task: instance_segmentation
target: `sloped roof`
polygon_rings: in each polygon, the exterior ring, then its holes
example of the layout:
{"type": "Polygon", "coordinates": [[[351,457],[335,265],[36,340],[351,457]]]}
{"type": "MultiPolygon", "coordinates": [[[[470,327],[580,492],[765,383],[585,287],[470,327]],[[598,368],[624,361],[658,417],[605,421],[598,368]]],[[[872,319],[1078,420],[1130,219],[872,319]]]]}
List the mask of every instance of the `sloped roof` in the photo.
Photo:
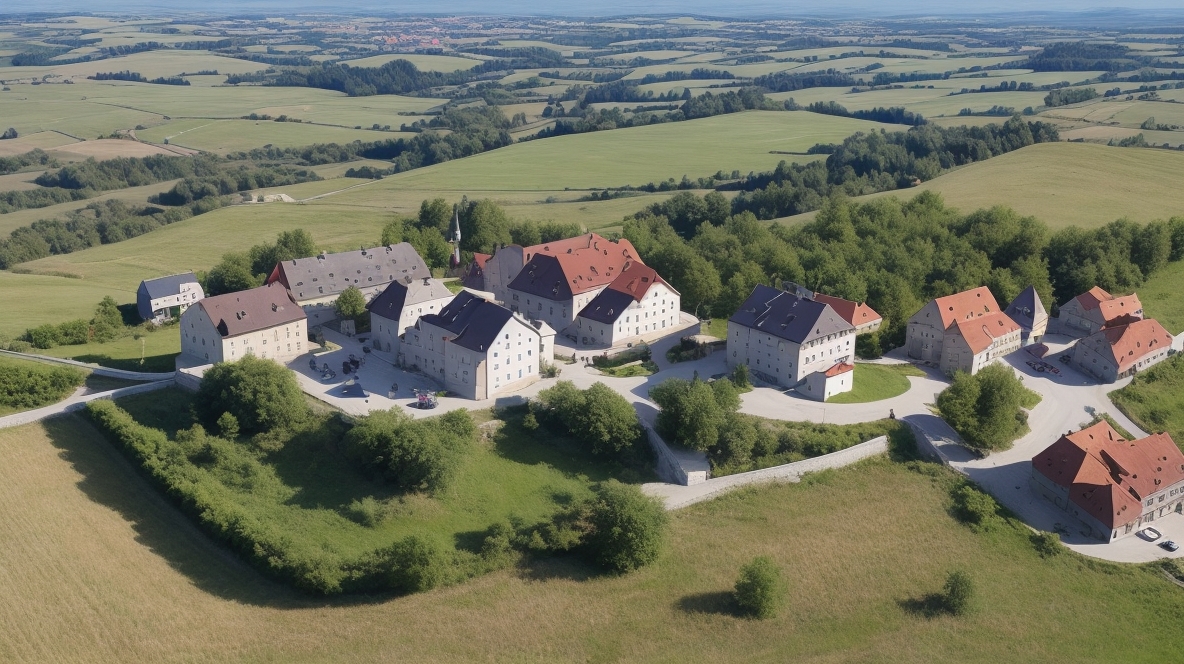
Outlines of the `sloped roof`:
{"type": "Polygon", "coordinates": [[[881,315],[865,303],[860,303],[816,292],[813,297],[814,300],[831,306],[839,316],[856,327],[873,323],[882,319],[881,315]]]}
{"type": "Polygon", "coordinates": [[[1008,317],[1025,329],[1032,330],[1037,321],[1047,321],[1048,315],[1037,292],[1033,286],[1029,286],[1016,297],[1008,306],[1005,311],[1008,317]]]}
{"type": "Polygon", "coordinates": [[[481,291],[485,290],[484,268],[491,256],[490,254],[474,253],[473,261],[469,264],[461,278],[461,282],[464,287],[481,291]]]}
{"type": "Polygon", "coordinates": [[[747,327],[757,329],[772,335],[798,344],[831,334],[847,330],[854,330],[853,326],[842,318],[827,304],[796,296],[790,293],[759,284],[729,321],[747,327]]]}
{"type": "Polygon", "coordinates": [[[1101,287],[1095,286],[1085,293],[1079,295],[1074,298],[1080,305],[1084,311],[1090,311],[1097,308],[1100,303],[1106,301],[1113,299],[1112,295],[1101,287]]]}
{"type": "Polygon", "coordinates": [[[998,304],[988,288],[984,286],[951,295],[935,299],[942,321],[942,329],[948,329],[954,322],[966,320],[1000,311],[998,304]]]}
{"type": "Polygon", "coordinates": [[[837,376],[854,370],[854,365],[849,363],[837,363],[825,372],[825,376],[829,378],[837,376]]]}
{"type": "Polygon", "coordinates": [[[420,321],[443,329],[456,335],[446,341],[468,349],[480,352],[487,351],[500,332],[513,315],[511,311],[466,291],[461,291],[440,313],[421,316],[420,321]]]}
{"type": "Polygon", "coordinates": [[[1088,428],[1063,436],[1032,459],[1033,469],[1058,485],[1068,489],[1071,501],[1104,524],[1112,528],[1129,522],[1140,515],[1142,499],[1184,479],[1184,456],[1168,434],[1161,433],[1136,441],[1126,441],[1103,419],[1088,428]]]}
{"type": "Polygon", "coordinates": [[[141,285],[151,300],[171,296],[180,294],[180,285],[187,283],[198,283],[195,275],[191,272],[171,275],[149,280],[144,280],[141,285]]]}
{"type": "Polygon", "coordinates": [[[1136,293],[1126,296],[1118,297],[1099,303],[1098,308],[1106,324],[1114,323],[1127,316],[1135,316],[1144,309],[1136,293]]]}
{"type": "Polygon", "coordinates": [[[557,244],[539,246],[547,248],[548,252],[534,253],[509,285],[511,289],[553,300],[566,300],[575,295],[606,286],[614,280],[631,263],[640,262],[632,245],[626,240],[611,242],[591,233],[575,246],[567,245],[562,253],[551,253],[557,244]]]}
{"type": "Polygon", "coordinates": [[[452,293],[447,288],[442,281],[435,279],[412,279],[408,278],[391,282],[384,291],[366,305],[372,314],[391,320],[397,321],[400,317],[404,307],[432,300],[452,297],[452,293]]]}
{"type": "Polygon", "coordinates": [[[989,348],[995,340],[1008,334],[1019,331],[1020,327],[1009,317],[1005,313],[995,312],[969,320],[956,321],[952,327],[954,331],[965,339],[971,350],[975,355],[989,348]]]}
{"type": "Polygon", "coordinates": [[[430,272],[423,260],[408,242],[393,245],[291,260],[278,263],[268,279],[268,284],[278,282],[290,289],[298,302],[337,295],[350,286],[361,288],[379,286],[409,276],[415,280],[430,276],[430,272]]]}
{"type": "Polygon", "coordinates": [[[523,247],[523,261],[528,262],[536,255],[542,254],[551,255],[573,254],[584,250],[614,251],[627,251],[633,258],[638,255],[636,250],[629,240],[622,238],[615,241],[611,241],[596,233],[588,233],[579,236],[523,247]]]}
{"type": "Polygon", "coordinates": [[[1121,325],[1109,326],[1077,342],[1105,357],[1111,358],[1118,368],[1120,375],[1147,355],[1171,347],[1173,337],[1156,319],[1144,319],[1121,325]]]}
{"type": "Polygon", "coordinates": [[[675,290],[657,274],[655,270],[639,262],[626,263],[624,270],[602,291],[595,297],[579,312],[579,316],[595,321],[610,324],[615,322],[632,302],[639,301],[644,298],[653,285],[660,283],[677,294],[675,290]]]}
{"type": "Polygon", "coordinates": [[[253,289],[204,298],[196,304],[202,308],[224,338],[232,337],[305,319],[307,315],[288,291],[281,284],[270,284],[253,289]]]}

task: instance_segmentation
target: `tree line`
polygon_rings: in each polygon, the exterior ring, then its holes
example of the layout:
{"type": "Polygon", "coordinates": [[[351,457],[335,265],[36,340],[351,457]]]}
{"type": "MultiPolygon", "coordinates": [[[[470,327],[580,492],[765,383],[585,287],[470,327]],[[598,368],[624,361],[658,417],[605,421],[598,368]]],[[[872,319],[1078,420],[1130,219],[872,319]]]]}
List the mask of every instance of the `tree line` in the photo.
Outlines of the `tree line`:
{"type": "Polygon", "coordinates": [[[930,299],[986,285],[1003,307],[1030,284],[1049,308],[1097,285],[1114,292],[1130,292],[1171,261],[1184,259],[1184,217],[1142,226],[1122,219],[1097,230],[1068,228],[1054,233],[1037,220],[1002,207],[961,215],[945,207],[939,195],[927,191],[906,202],[891,197],[859,205],[841,197],[828,197],[812,222],[791,226],[761,223],[750,211],[733,212],[718,191],[701,198],[686,191],[626,219],[622,234],[635,245],[642,259],[666,278],[682,295],[683,307],[697,315],[730,317],[757,284],[800,283],[813,290],[869,304],[885,318],[884,326],[874,335],[860,335],[858,352],[870,356],[903,343],[908,318],[930,299]]]}
{"type": "Polygon", "coordinates": [[[153,79],[148,79],[138,72],[132,72],[128,70],[116,72],[99,72],[86,78],[100,81],[113,80],[157,84],[185,86],[190,85],[190,82],[180,76],[160,77],[153,79]]]}

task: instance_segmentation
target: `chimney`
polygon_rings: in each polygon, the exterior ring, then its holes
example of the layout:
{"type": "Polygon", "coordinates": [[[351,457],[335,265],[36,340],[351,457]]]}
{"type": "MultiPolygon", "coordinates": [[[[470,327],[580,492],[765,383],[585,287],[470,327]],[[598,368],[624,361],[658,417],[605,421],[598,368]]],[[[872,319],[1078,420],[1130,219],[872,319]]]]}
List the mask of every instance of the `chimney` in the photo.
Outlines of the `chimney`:
{"type": "Polygon", "coordinates": [[[430,285],[430,277],[425,276],[423,279],[423,285],[427,286],[430,285]]]}

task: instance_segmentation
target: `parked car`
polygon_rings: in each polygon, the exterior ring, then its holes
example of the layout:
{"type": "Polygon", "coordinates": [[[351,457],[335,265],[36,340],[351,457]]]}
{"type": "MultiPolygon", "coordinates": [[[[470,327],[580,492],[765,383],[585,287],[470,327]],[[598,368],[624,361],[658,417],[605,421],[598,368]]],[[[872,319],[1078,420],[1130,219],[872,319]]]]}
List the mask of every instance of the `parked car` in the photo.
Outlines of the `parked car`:
{"type": "Polygon", "coordinates": [[[1138,535],[1144,539],[1150,542],[1160,539],[1162,535],[1156,528],[1148,527],[1138,532],[1138,535]]]}
{"type": "Polygon", "coordinates": [[[1180,548],[1178,544],[1171,540],[1167,540],[1157,545],[1170,552],[1175,552],[1180,548]]]}

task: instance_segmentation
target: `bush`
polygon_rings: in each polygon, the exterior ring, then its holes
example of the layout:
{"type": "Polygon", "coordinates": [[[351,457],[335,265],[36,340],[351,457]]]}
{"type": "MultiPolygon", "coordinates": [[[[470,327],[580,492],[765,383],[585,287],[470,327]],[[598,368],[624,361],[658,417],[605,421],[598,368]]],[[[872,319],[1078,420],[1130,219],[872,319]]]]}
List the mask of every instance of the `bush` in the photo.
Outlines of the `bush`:
{"type": "Polygon", "coordinates": [[[945,608],[954,615],[964,615],[970,611],[976,593],[976,589],[973,581],[968,574],[960,570],[955,570],[948,575],[943,589],[942,598],[945,608]]]}
{"type": "Polygon", "coordinates": [[[768,619],[776,616],[785,600],[786,591],[780,570],[769,557],[759,556],[741,568],[739,577],[735,585],[735,596],[736,602],[745,614],[760,619],[768,619]]]}
{"type": "Polygon", "coordinates": [[[94,333],[95,340],[101,342],[111,341],[119,336],[124,330],[123,318],[116,302],[112,297],[106,295],[97,307],[91,323],[94,333]]]}
{"type": "Polygon", "coordinates": [[[409,593],[426,591],[444,584],[448,578],[448,562],[435,544],[423,538],[411,535],[376,553],[383,562],[387,586],[392,590],[409,593]]]}
{"type": "Polygon", "coordinates": [[[236,419],[243,433],[252,434],[278,429],[290,430],[304,423],[309,413],[302,390],[291,372],[286,368],[269,360],[261,359],[249,355],[238,361],[217,363],[204,374],[195,402],[195,409],[200,420],[214,427],[225,412],[236,419]]]}
{"type": "Polygon", "coordinates": [[[18,364],[0,364],[0,406],[19,409],[29,409],[44,406],[62,400],[85,381],[86,374],[80,370],[64,367],[56,367],[33,365],[18,364]]]}
{"type": "Polygon", "coordinates": [[[750,378],[749,369],[746,364],[738,364],[733,370],[731,376],[731,380],[735,387],[741,390],[752,387],[750,378]]]}
{"type": "Polygon", "coordinates": [[[602,383],[596,383],[586,390],[581,391],[569,381],[561,381],[553,387],[539,393],[536,409],[551,424],[564,430],[586,445],[593,454],[611,457],[624,462],[635,461],[642,430],[636,411],[629,401],[602,383]]]}
{"type": "Polygon", "coordinates": [[[1054,557],[1064,552],[1065,548],[1057,534],[1052,532],[1040,531],[1042,532],[1033,533],[1030,538],[1033,545],[1038,554],[1043,558],[1049,558],[1054,557]]]}
{"type": "Polygon", "coordinates": [[[45,324],[35,328],[29,329],[26,334],[32,346],[38,349],[50,349],[60,344],[61,340],[61,336],[58,327],[52,324],[45,324]]]}
{"type": "Polygon", "coordinates": [[[968,446],[982,450],[1001,450],[1009,448],[1012,442],[1022,434],[1027,425],[1027,416],[1020,408],[1031,394],[1016,377],[1009,365],[991,364],[973,375],[962,372],[955,373],[952,384],[938,395],[936,404],[943,419],[960,434],[968,446]]]}
{"type": "Polygon", "coordinates": [[[593,559],[604,568],[619,573],[627,572],[654,562],[661,552],[668,523],[668,517],[663,505],[657,499],[644,495],[638,487],[611,480],[597,487],[597,498],[591,506],[589,518],[592,530],[588,538],[588,545],[593,559]]]}
{"type": "Polygon", "coordinates": [[[405,490],[439,492],[453,480],[466,454],[476,440],[476,428],[467,410],[452,411],[438,418],[418,421],[397,409],[377,412],[363,418],[345,436],[346,455],[365,470],[405,490]]]}
{"type": "Polygon", "coordinates": [[[229,440],[233,440],[238,437],[240,427],[237,418],[232,414],[228,412],[224,412],[217,420],[217,425],[222,437],[229,440]]]}
{"type": "Polygon", "coordinates": [[[998,524],[1000,520],[998,513],[999,506],[993,497],[981,491],[970,485],[963,485],[954,491],[954,503],[956,516],[975,530],[981,532],[988,531],[998,524]]]}

